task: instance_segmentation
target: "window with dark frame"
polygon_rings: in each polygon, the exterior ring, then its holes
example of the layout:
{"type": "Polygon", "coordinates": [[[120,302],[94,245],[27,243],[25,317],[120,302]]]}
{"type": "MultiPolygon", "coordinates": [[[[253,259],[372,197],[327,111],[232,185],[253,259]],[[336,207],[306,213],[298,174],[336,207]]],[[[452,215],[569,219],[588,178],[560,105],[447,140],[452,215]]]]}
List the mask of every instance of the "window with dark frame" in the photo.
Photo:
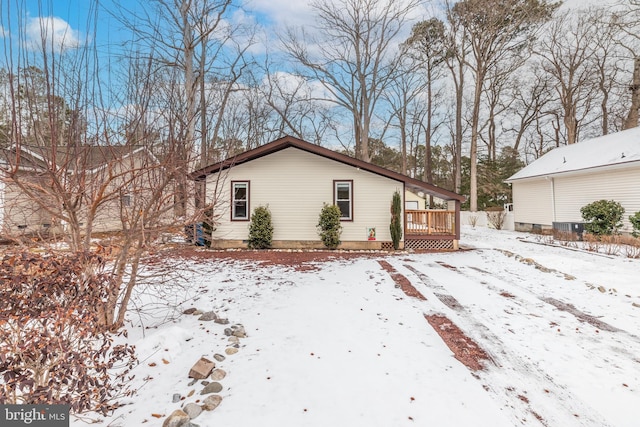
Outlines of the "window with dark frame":
{"type": "Polygon", "coordinates": [[[334,204],[338,206],[341,212],[341,220],[346,220],[348,221],[353,220],[353,181],[334,181],[334,204]]]}
{"type": "Polygon", "coordinates": [[[231,220],[249,220],[249,181],[237,181],[232,183],[232,213],[231,220]]]}

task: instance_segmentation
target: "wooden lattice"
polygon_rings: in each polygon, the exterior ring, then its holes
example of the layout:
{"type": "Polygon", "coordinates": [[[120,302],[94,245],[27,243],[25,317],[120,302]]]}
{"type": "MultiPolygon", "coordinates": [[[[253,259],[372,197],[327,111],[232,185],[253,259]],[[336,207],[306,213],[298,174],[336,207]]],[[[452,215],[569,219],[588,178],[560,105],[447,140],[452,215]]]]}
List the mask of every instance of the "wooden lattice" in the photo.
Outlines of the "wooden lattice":
{"type": "Polygon", "coordinates": [[[405,249],[422,250],[454,250],[454,240],[439,240],[417,239],[410,239],[405,241],[405,249]]]}

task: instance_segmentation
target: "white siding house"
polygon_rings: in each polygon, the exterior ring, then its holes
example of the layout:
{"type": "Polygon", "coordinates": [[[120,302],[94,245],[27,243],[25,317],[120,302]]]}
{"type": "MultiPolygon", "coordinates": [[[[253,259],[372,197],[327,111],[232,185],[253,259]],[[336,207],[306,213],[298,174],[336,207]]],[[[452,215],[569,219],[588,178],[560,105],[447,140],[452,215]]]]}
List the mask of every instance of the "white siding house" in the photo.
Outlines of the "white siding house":
{"type": "MultiPolygon", "coordinates": [[[[415,236],[425,247],[425,242],[447,241],[452,249],[457,248],[459,237],[459,207],[462,197],[452,192],[292,137],[285,137],[192,173],[191,179],[206,182],[206,204],[212,207],[213,216],[212,246],[219,248],[246,247],[251,214],[257,206],[267,206],[272,213],[273,235],[273,248],[322,248],[316,227],[323,204],[338,205],[342,212],[342,247],[353,249],[377,249],[389,247],[391,240],[389,227],[391,219],[390,205],[395,191],[400,193],[404,204],[405,190],[410,189],[434,196],[450,202],[451,211],[431,215],[431,228],[424,229],[421,236],[415,236]],[[450,228],[443,232],[436,232],[436,224],[433,215],[449,219],[450,228]]],[[[411,232],[407,237],[406,226],[403,221],[405,241],[412,236],[411,232]]]]}
{"type": "Polygon", "coordinates": [[[580,210],[583,206],[598,200],[613,200],[619,202],[625,209],[622,232],[631,232],[632,228],[628,220],[629,216],[640,210],[640,128],[635,128],[553,149],[509,178],[507,182],[512,184],[514,215],[516,230],[528,231],[534,228],[546,229],[551,228],[553,222],[583,222],[580,210]]]}

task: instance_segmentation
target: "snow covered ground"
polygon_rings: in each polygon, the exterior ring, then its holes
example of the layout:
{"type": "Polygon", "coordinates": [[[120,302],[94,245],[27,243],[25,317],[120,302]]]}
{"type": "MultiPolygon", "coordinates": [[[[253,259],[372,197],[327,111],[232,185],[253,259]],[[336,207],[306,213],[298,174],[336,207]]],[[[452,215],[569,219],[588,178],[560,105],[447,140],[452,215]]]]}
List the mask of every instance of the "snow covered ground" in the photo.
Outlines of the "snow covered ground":
{"type": "MultiPolygon", "coordinates": [[[[190,314],[149,329],[154,320],[130,312],[129,340],[137,345],[139,362],[132,385],[139,388],[138,394],[102,422],[109,426],[161,426],[166,417],[189,402],[202,403],[201,384],[189,385],[188,370],[201,356],[212,360],[216,352],[227,357],[216,366],[226,371],[220,407],[195,417],[192,425],[239,427],[265,426],[367,426],[635,426],[640,425],[640,261],[542,245],[528,234],[463,227],[462,245],[472,249],[452,253],[383,255],[321,262],[306,272],[283,266],[262,266],[249,261],[207,260],[163,295],[164,300],[191,298],[179,308],[196,307],[204,311],[213,310],[233,324],[241,323],[248,332],[236,354],[224,354],[229,343],[222,324],[200,321],[190,314]],[[458,361],[424,316],[435,314],[446,316],[489,355],[484,370],[473,371],[458,361]],[[378,261],[385,260],[427,299],[421,300],[407,296],[378,261]],[[183,400],[172,404],[172,395],[180,394],[183,400]]],[[[82,426],[95,417],[72,420],[72,426],[82,426]]],[[[162,310],[155,310],[156,319],[163,316],[162,310]]]]}

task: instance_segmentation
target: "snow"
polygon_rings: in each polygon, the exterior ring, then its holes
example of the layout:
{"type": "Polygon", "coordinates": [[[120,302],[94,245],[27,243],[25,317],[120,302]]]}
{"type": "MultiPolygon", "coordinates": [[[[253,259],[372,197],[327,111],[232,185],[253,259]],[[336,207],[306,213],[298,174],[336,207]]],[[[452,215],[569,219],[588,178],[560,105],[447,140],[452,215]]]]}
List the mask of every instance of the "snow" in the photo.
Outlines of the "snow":
{"type": "MultiPolygon", "coordinates": [[[[316,263],[316,270],[299,271],[283,266],[261,266],[255,263],[218,259],[198,264],[182,273],[185,283],[176,284],[179,294],[190,301],[182,306],[214,311],[247,329],[238,352],[216,365],[225,371],[221,406],[192,420],[199,426],[497,426],[636,426],[640,417],[640,312],[640,291],[637,280],[640,261],[547,245],[528,234],[463,226],[462,245],[470,250],[446,253],[383,255],[316,263]],[[459,362],[423,316],[434,314],[445,315],[490,355],[483,371],[472,371],[459,362]],[[426,301],[406,296],[377,261],[386,260],[426,297],[426,301]],[[455,298],[459,306],[445,304],[455,298]]],[[[204,398],[197,393],[178,403],[171,403],[174,392],[185,396],[198,385],[189,387],[188,369],[202,356],[213,360],[214,353],[223,353],[227,343],[223,325],[198,321],[196,316],[184,315],[153,328],[140,328],[154,321],[130,312],[129,341],[136,344],[140,360],[132,384],[140,390],[103,423],[110,426],[161,426],[164,418],[153,418],[152,413],[166,416],[187,403],[204,398]]],[[[71,426],[83,426],[95,417],[72,420],[71,426]]],[[[151,298],[148,289],[141,298],[151,298]]]]}
{"type": "Polygon", "coordinates": [[[626,130],[583,141],[575,144],[563,146],[553,149],[512,176],[506,181],[509,182],[520,179],[570,172],[606,166],[623,167],[631,163],[638,165],[640,161],[640,127],[626,130]]]}

